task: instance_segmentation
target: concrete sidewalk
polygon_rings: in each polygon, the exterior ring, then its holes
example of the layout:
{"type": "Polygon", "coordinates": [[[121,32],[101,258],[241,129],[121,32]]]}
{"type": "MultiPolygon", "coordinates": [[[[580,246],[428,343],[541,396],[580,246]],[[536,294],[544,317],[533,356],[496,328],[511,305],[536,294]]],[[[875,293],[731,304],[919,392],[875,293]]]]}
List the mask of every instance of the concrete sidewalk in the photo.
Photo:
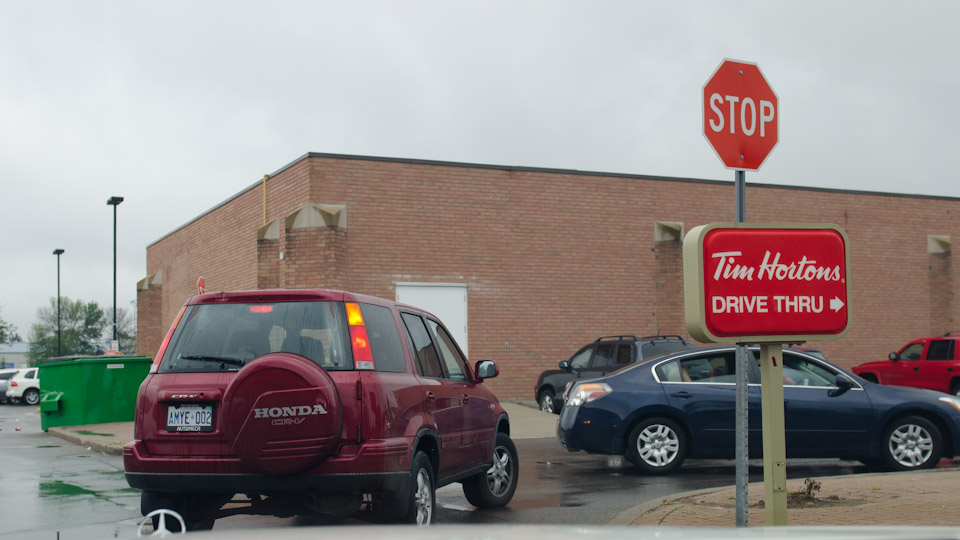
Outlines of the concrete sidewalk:
{"type": "MultiPolygon", "coordinates": [[[[960,527],[960,505],[956,504],[960,481],[960,470],[939,468],[927,471],[865,474],[814,478],[822,487],[815,495],[816,501],[801,501],[788,507],[787,525],[847,526],[856,525],[907,526],[914,525],[960,527]]],[[[677,494],[640,505],[621,514],[610,524],[653,526],[736,526],[735,488],[731,487],[677,494]]],[[[749,501],[748,520],[751,527],[765,526],[765,510],[757,505],[763,497],[763,483],[749,484],[749,501]]],[[[788,494],[804,490],[805,479],[787,481],[788,494]]]]}
{"type": "MultiPolygon", "coordinates": [[[[956,504],[960,487],[960,469],[940,468],[922,472],[863,474],[814,478],[822,485],[814,501],[807,501],[788,509],[788,525],[868,525],[899,526],[916,525],[960,527],[960,504],[956,504]]],[[[622,513],[609,524],[615,525],[735,527],[735,489],[731,486],[676,494],[639,505],[622,513]]],[[[122,455],[122,445],[133,440],[133,422],[50,428],[49,433],[93,450],[114,455],[122,455]]],[[[539,411],[534,402],[502,403],[511,418],[511,437],[517,439],[554,437],[558,416],[539,411]]],[[[750,500],[749,521],[752,527],[765,525],[764,509],[757,506],[763,495],[763,483],[749,485],[750,500]]],[[[799,492],[804,486],[804,479],[788,480],[788,492],[799,492]]]]}

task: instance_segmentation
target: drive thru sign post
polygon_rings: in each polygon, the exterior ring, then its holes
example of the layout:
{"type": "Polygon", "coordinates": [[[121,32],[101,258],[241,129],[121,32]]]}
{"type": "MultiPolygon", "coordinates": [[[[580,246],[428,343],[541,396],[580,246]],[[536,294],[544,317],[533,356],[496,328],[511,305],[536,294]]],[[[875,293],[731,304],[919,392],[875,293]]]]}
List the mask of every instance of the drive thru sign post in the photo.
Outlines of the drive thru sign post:
{"type": "MultiPolygon", "coordinates": [[[[779,106],[777,97],[756,64],[725,59],[703,87],[703,121],[705,137],[726,167],[735,169],[735,204],[736,222],[746,222],[745,195],[745,169],[757,170],[778,141],[779,106]]],[[[736,426],[735,437],[736,459],[736,526],[747,527],[748,475],[748,416],[747,381],[748,351],[742,342],[736,345],[736,426]]],[[[781,505],[772,504],[774,498],[767,496],[768,524],[778,523],[772,516],[781,505]]],[[[785,495],[782,499],[783,517],[779,522],[785,524],[785,495]]],[[[780,438],[782,448],[783,436],[782,428],[780,438]]]]}
{"type": "Polygon", "coordinates": [[[764,460],[765,510],[768,525],[786,525],[786,490],[782,344],[838,338],[846,333],[848,320],[847,297],[848,240],[844,231],[837,226],[828,224],[770,224],[718,223],[693,228],[685,237],[683,247],[686,326],[692,337],[705,342],[761,343],[762,423],[764,460]]]}

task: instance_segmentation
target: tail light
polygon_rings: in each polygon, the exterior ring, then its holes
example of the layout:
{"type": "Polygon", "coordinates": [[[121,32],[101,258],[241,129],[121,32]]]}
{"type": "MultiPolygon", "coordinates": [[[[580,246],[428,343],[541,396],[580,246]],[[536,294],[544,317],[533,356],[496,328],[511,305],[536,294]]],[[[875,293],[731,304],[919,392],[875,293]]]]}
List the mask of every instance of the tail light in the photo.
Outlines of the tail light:
{"type": "Polygon", "coordinates": [[[157,373],[162,358],[168,346],[172,336],[182,317],[187,306],[183,306],[179,312],[165,337],[149,369],[149,373],[157,373]]]}
{"type": "Polygon", "coordinates": [[[571,406],[581,406],[601,398],[612,392],[611,387],[604,383],[586,383],[575,386],[572,390],[566,405],[571,406]]]}
{"type": "Polygon", "coordinates": [[[13,379],[10,383],[10,386],[13,387],[17,387],[18,385],[18,383],[14,380],[13,379]]]}
{"type": "Polygon", "coordinates": [[[356,370],[374,370],[375,366],[365,325],[359,304],[355,303],[345,303],[352,350],[356,370]]]}

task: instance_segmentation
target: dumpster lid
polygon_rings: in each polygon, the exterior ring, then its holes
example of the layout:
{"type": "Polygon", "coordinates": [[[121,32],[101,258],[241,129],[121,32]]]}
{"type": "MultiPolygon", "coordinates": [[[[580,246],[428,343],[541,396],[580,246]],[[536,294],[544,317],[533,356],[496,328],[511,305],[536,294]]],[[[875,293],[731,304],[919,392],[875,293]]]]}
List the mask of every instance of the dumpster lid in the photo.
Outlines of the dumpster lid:
{"type": "Polygon", "coordinates": [[[72,355],[36,360],[36,365],[39,365],[79,360],[98,360],[123,361],[129,359],[150,359],[147,357],[136,355],[112,355],[72,355]]]}

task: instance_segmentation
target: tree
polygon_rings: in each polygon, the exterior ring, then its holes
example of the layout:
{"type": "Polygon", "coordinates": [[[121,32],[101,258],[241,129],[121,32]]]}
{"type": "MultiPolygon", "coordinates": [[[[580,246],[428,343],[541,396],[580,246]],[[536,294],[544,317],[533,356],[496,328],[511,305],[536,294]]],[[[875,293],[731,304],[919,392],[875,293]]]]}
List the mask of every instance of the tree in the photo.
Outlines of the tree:
{"type": "MultiPolygon", "coordinates": [[[[99,346],[101,342],[105,327],[108,323],[104,310],[95,302],[86,303],[81,300],[74,301],[66,297],[61,297],[61,355],[93,355],[103,351],[99,346]]],[[[33,361],[39,358],[49,358],[58,356],[57,329],[57,310],[56,297],[52,297],[49,305],[37,309],[37,322],[32,325],[29,341],[28,357],[33,361]]]]}
{"type": "Polygon", "coordinates": [[[22,341],[22,339],[17,332],[16,327],[13,325],[8,323],[0,317],[0,344],[7,344],[18,341],[22,341]]]}
{"type": "MultiPolygon", "coordinates": [[[[136,325],[135,318],[128,309],[118,306],[117,311],[118,338],[120,351],[126,354],[134,354],[136,349],[136,325]]],[[[105,340],[110,342],[113,338],[113,309],[111,307],[106,310],[106,321],[105,340]]]]}

